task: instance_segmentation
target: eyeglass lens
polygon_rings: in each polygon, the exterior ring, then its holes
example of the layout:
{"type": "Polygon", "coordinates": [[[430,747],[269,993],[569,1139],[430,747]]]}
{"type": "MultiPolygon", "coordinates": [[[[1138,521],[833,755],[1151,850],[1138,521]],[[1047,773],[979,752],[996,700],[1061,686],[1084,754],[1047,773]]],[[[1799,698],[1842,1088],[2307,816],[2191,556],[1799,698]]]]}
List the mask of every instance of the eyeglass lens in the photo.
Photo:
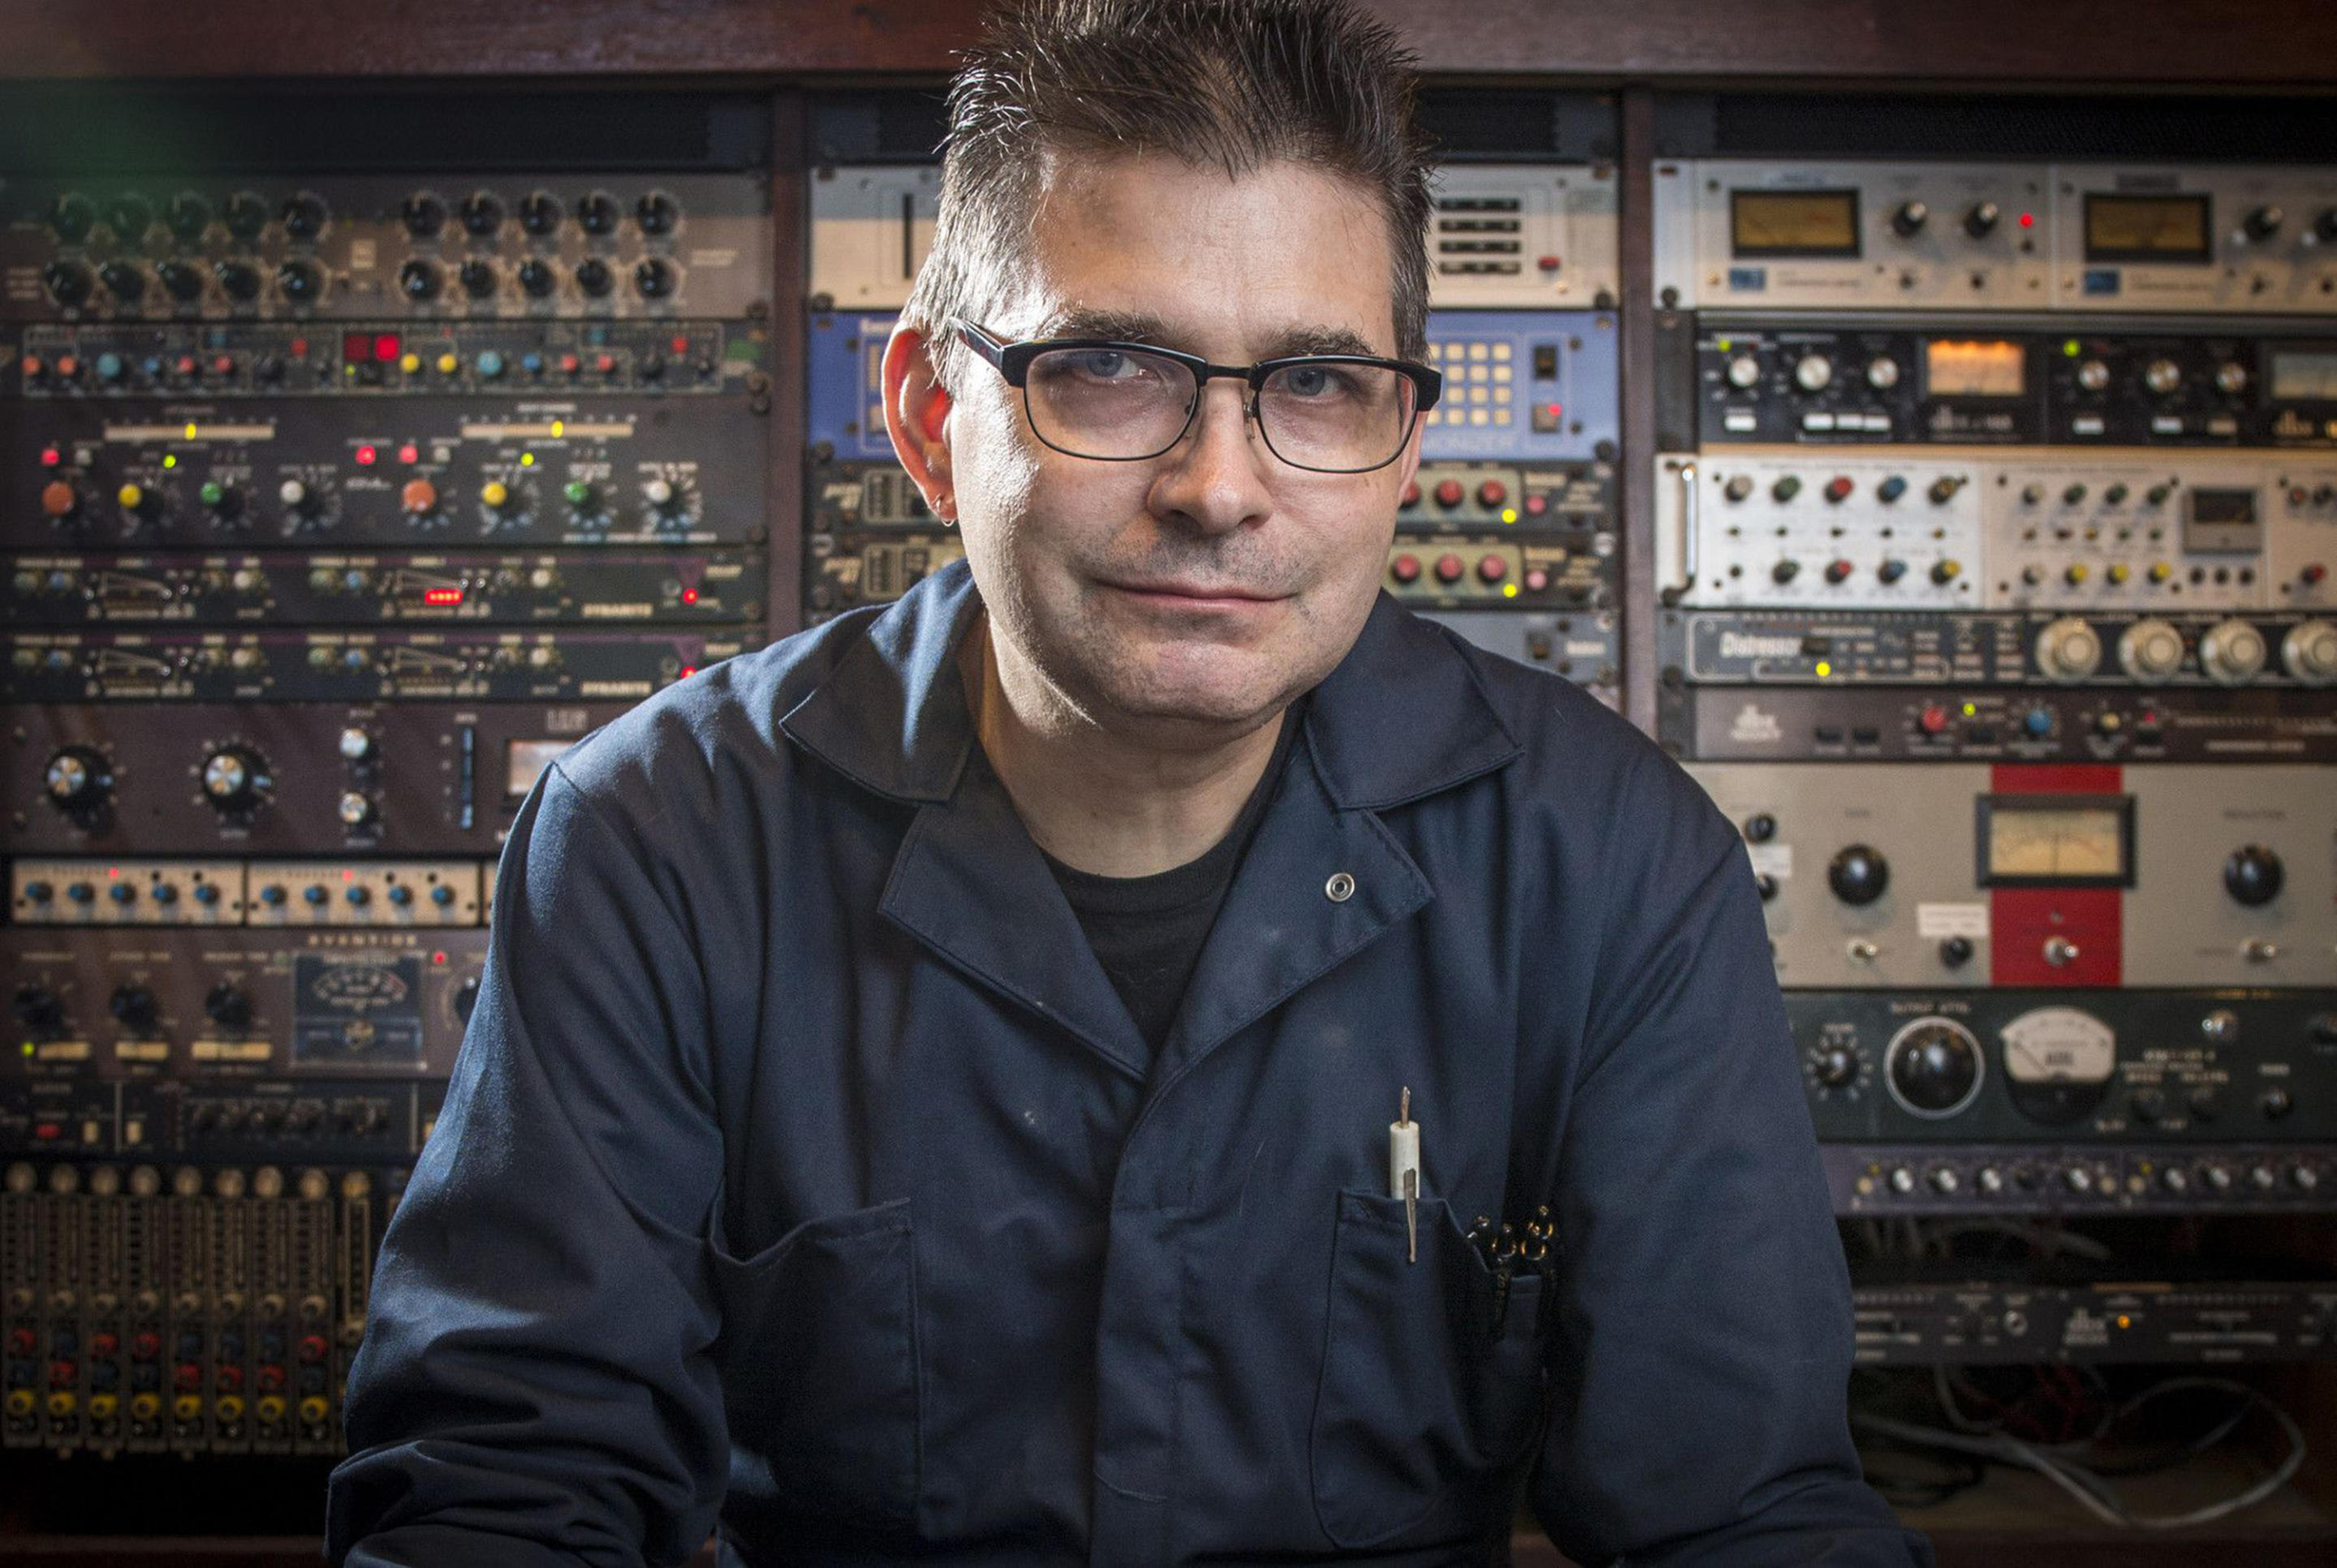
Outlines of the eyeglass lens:
{"type": "MultiPolygon", "coordinates": [[[[1159,455],[1178,443],[1195,412],[1197,382],[1190,367],[1175,360],[1129,349],[1088,347],[1049,350],[1032,358],[1026,379],[1026,402],[1035,432],[1050,445],[1072,454],[1102,459],[1136,459],[1159,455]]],[[[1384,366],[1305,360],[1279,367],[1267,377],[1257,396],[1257,414],[1266,442],[1279,458],[1295,466],[1325,471],[1355,471],[1380,467],[1399,451],[1411,427],[1417,390],[1409,377],[1384,366]]]]}

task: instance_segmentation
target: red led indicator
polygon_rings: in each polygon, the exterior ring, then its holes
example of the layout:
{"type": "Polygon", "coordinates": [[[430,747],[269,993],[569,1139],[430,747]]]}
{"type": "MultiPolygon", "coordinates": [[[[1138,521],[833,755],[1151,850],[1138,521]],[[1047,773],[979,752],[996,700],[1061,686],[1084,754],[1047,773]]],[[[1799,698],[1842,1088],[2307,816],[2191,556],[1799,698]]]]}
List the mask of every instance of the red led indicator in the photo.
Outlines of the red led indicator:
{"type": "Polygon", "coordinates": [[[413,443],[406,443],[400,447],[398,455],[401,463],[411,465],[418,462],[418,447],[413,443]]]}
{"type": "Polygon", "coordinates": [[[670,348],[671,353],[677,355],[686,355],[689,351],[689,342],[686,336],[677,336],[670,340],[670,348]]]}
{"type": "Polygon", "coordinates": [[[699,599],[699,590],[692,588],[684,589],[681,596],[684,605],[695,605],[699,599]]]}
{"type": "Polygon", "coordinates": [[[122,873],[118,867],[109,867],[107,871],[108,881],[118,881],[122,873]]]}
{"type": "Polygon", "coordinates": [[[424,598],[425,605],[437,606],[458,606],[463,602],[464,591],[461,588],[436,588],[425,590],[424,598]]]}
{"type": "Polygon", "coordinates": [[[2032,228],[2034,223],[2034,217],[2032,213],[2024,212],[2019,215],[2019,227],[2026,229],[2032,228]]]}
{"type": "Polygon", "coordinates": [[[383,334],[374,337],[372,346],[374,357],[378,361],[392,362],[398,357],[400,347],[400,338],[395,334],[383,334]]]}
{"type": "Polygon", "coordinates": [[[362,466],[370,466],[376,463],[378,455],[376,448],[370,444],[362,444],[357,450],[355,455],[357,463],[362,466]]]}
{"type": "Polygon", "coordinates": [[[680,673],[680,678],[688,678],[697,673],[697,667],[683,667],[680,673]]]}
{"type": "Polygon", "coordinates": [[[343,359],[352,362],[362,362],[371,359],[373,355],[371,340],[365,335],[358,332],[344,335],[342,350],[343,359]]]}
{"type": "Polygon", "coordinates": [[[306,358],[308,354],[308,343],[305,338],[296,337],[289,343],[289,352],[295,358],[306,358]]]}
{"type": "Polygon", "coordinates": [[[1562,404],[1556,403],[1551,403],[1546,405],[1548,416],[1555,421],[1562,416],[1562,404]]]}
{"type": "Polygon", "coordinates": [[[433,951],[432,961],[435,967],[443,967],[448,962],[448,955],[446,951],[442,950],[433,951]]]}
{"type": "Polygon", "coordinates": [[[354,881],[354,870],[345,869],[341,873],[342,879],[345,882],[354,881]]]}
{"type": "Polygon", "coordinates": [[[60,449],[52,446],[44,448],[41,453],[41,462],[44,466],[54,467],[60,465],[62,461],[62,454],[60,449]]]}

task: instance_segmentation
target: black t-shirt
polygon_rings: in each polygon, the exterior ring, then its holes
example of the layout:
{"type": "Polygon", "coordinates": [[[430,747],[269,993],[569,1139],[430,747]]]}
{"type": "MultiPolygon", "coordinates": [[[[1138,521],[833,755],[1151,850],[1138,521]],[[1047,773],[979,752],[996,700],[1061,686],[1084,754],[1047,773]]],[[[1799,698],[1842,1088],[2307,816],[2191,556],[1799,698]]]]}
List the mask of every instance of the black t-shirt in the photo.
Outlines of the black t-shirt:
{"type": "Polygon", "coordinates": [[[1296,705],[1286,714],[1272,756],[1230,830],[1217,844],[1196,860],[1157,874],[1129,878],[1111,877],[1079,871],[1048,855],[1046,860],[1110,980],[1156,1055],[1163,1046],[1221,904],[1285,767],[1300,724],[1300,710],[1296,705]]]}

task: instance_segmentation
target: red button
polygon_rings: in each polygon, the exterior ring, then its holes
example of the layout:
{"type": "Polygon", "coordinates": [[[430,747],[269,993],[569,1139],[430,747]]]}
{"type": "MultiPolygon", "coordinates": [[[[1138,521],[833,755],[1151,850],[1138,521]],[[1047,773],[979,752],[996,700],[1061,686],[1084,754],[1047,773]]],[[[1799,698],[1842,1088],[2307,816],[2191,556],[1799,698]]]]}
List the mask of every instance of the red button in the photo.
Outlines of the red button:
{"type": "Polygon", "coordinates": [[[235,362],[231,356],[225,355],[220,355],[213,360],[211,367],[214,374],[223,377],[231,375],[235,367],[235,362]]]}
{"type": "Polygon", "coordinates": [[[1434,493],[1439,505],[1448,508],[1457,507],[1464,497],[1464,488],[1458,480],[1448,479],[1439,483],[1434,493]]]}
{"type": "Polygon", "coordinates": [[[1401,509],[1407,509],[1416,507],[1422,497],[1421,489],[1417,482],[1407,482],[1399,503],[1401,509]]]}
{"type": "Polygon", "coordinates": [[[581,363],[579,357],[572,353],[564,353],[560,356],[559,363],[560,368],[564,373],[572,375],[577,373],[581,363]]]}
{"type": "Polygon", "coordinates": [[[1458,555],[1449,553],[1440,557],[1435,564],[1434,572],[1439,580],[1448,584],[1459,581],[1464,574],[1466,565],[1458,555]]]}
{"type": "Polygon", "coordinates": [[[1418,579],[1422,571],[1422,564],[1417,556],[1408,553],[1397,556],[1390,566],[1391,575],[1399,584],[1411,584],[1418,579]]]}
{"type": "Polygon", "coordinates": [[[1489,584],[1499,582],[1507,574],[1507,563],[1500,555],[1489,555],[1481,557],[1478,564],[1478,574],[1481,580],[1489,584]]]}
{"type": "Polygon", "coordinates": [[[63,1129],[60,1125],[53,1123],[41,1123],[34,1126],[34,1135],[35,1141],[54,1141],[62,1136],[63,1129]]]}
{"type": "Polygon", "coordinates": [[[596,356],[594,366],[597,373],[605,375],[613,373],[616,364],[613,355],[603,353],[596,356]]]}
{"type": "Polygon", "coordinates": [[[37,382],[46,371],[45,362],[36,355],[25,355],[21,361],[24,378],[28,382],[37,382]]]}
{"type": "Polygon", "coordinates": [[[1824,492],[1828,502],[1838,503],[1846,499],[1853,492],[1854,487],[1853,481],[1847,477],[1836,477],[1828,483],[1824,492]]]}
{"type": "Polygon", "coordinates": [[[181,354],[175,361],[175,371],[181,377],[192,377],[196,373],[199,364],[193,355],[181,354]]]}
{"type": "Polygon", "coordinates": [[[59,356],[55,364],[56,374],[62,378],[69,380],[75,378],[79,374],[80,364],[76,356],[68,355],[59,356]]]}
{"type": "Polygon", "coordinates": [[[1528,590],[1538,593],[1548,588],[1550,579],[1546,570],[1538,567],[1528,569],[1523,577],[1523,584],[1528,590]]]}
{"type": "Polygon", "coordinates": [[[41,502],[44,512],[51,518],[62,518],[71,515],[78,507],[78,496],[71,484],[61,480],[47,484],[42,491],[41,502]]]}
{"type": "Polygon", "coordinates": [[[1530,515],[1539,516],[1547,512],[1549,504],[1547,496],[1540,493],[1531,493],[1526,497],[1523,504],[1525,511],[1530,515]]]}
{"type": "Polygon", "coordinates": [[[1505,485],[1501,481],[1490,479],[1481,483],[1477,491],[1477,499],[1480,505],[1487,509],[1498,508],[1505,502],[1507,493],[1505,485]]]}
{"type": "Polygon", "coordinates": [[[1938,706],[1927,706],[1921,712],[1919,722],[1923,732],[1928,735],[1936,735],[1944,732],[1948,726],[1949,716],[1945,709],[1938,706]]]}
{"type": "Polygon", "coordinates": [[[1561,268],[1561,258],[1555,255],[1542,255],[1538,259],[1538,268],[1544,272],[1556,272],[1561,268]]]}

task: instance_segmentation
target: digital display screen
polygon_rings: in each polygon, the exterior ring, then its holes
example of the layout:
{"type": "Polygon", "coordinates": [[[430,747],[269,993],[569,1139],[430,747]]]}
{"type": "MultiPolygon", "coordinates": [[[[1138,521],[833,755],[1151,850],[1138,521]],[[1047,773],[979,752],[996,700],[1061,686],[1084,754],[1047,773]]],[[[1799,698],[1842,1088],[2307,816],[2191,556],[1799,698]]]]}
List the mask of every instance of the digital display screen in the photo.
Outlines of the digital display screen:
{"type": "Polygon", "coordinates": [[[2027,885],[2132,885],[2133,833],[2132,797],[2032,796],[1992,795],[1980,799],[1980,881],[1986,886],[2027,885]]]}
{"type": "Polygon", "coordinates": [[[2086,258],[2090,262],[2176,262],[2209,263],[2212,259],[2210,200],[2207,195],[2154,196],[2090,193],[2086,196],[2086,258]]]}
{"type": "Polygon", "coordinates": [[[2276,350],[2271,355],[2270,396],[2276,401],[2337,402],[2337,349],[2306,352],[2276,350]]]}
{"type": "Polygon", "coordinates": [[[2026,346],[2017,341],[1976,341],[1929,340],[1924,345],[1926,385],[1929,395],[2019,398],[2026,393],[2026,346]]]}
{"type": "Polygon", "coordinates": [[[513,740],[506,742],[506,794],[513,799],[523,797],[532,789],[547,766],[572,744],[572,740],[513,740]]]}
{"type": "Polygon", "coordinates": [[[1788,191],[1735,190],[1730,192],[1732,249],[1736,257],[1857,258],[1861,253],[1858,223],[1858,192],[1854,190],[1788,191]]]}

